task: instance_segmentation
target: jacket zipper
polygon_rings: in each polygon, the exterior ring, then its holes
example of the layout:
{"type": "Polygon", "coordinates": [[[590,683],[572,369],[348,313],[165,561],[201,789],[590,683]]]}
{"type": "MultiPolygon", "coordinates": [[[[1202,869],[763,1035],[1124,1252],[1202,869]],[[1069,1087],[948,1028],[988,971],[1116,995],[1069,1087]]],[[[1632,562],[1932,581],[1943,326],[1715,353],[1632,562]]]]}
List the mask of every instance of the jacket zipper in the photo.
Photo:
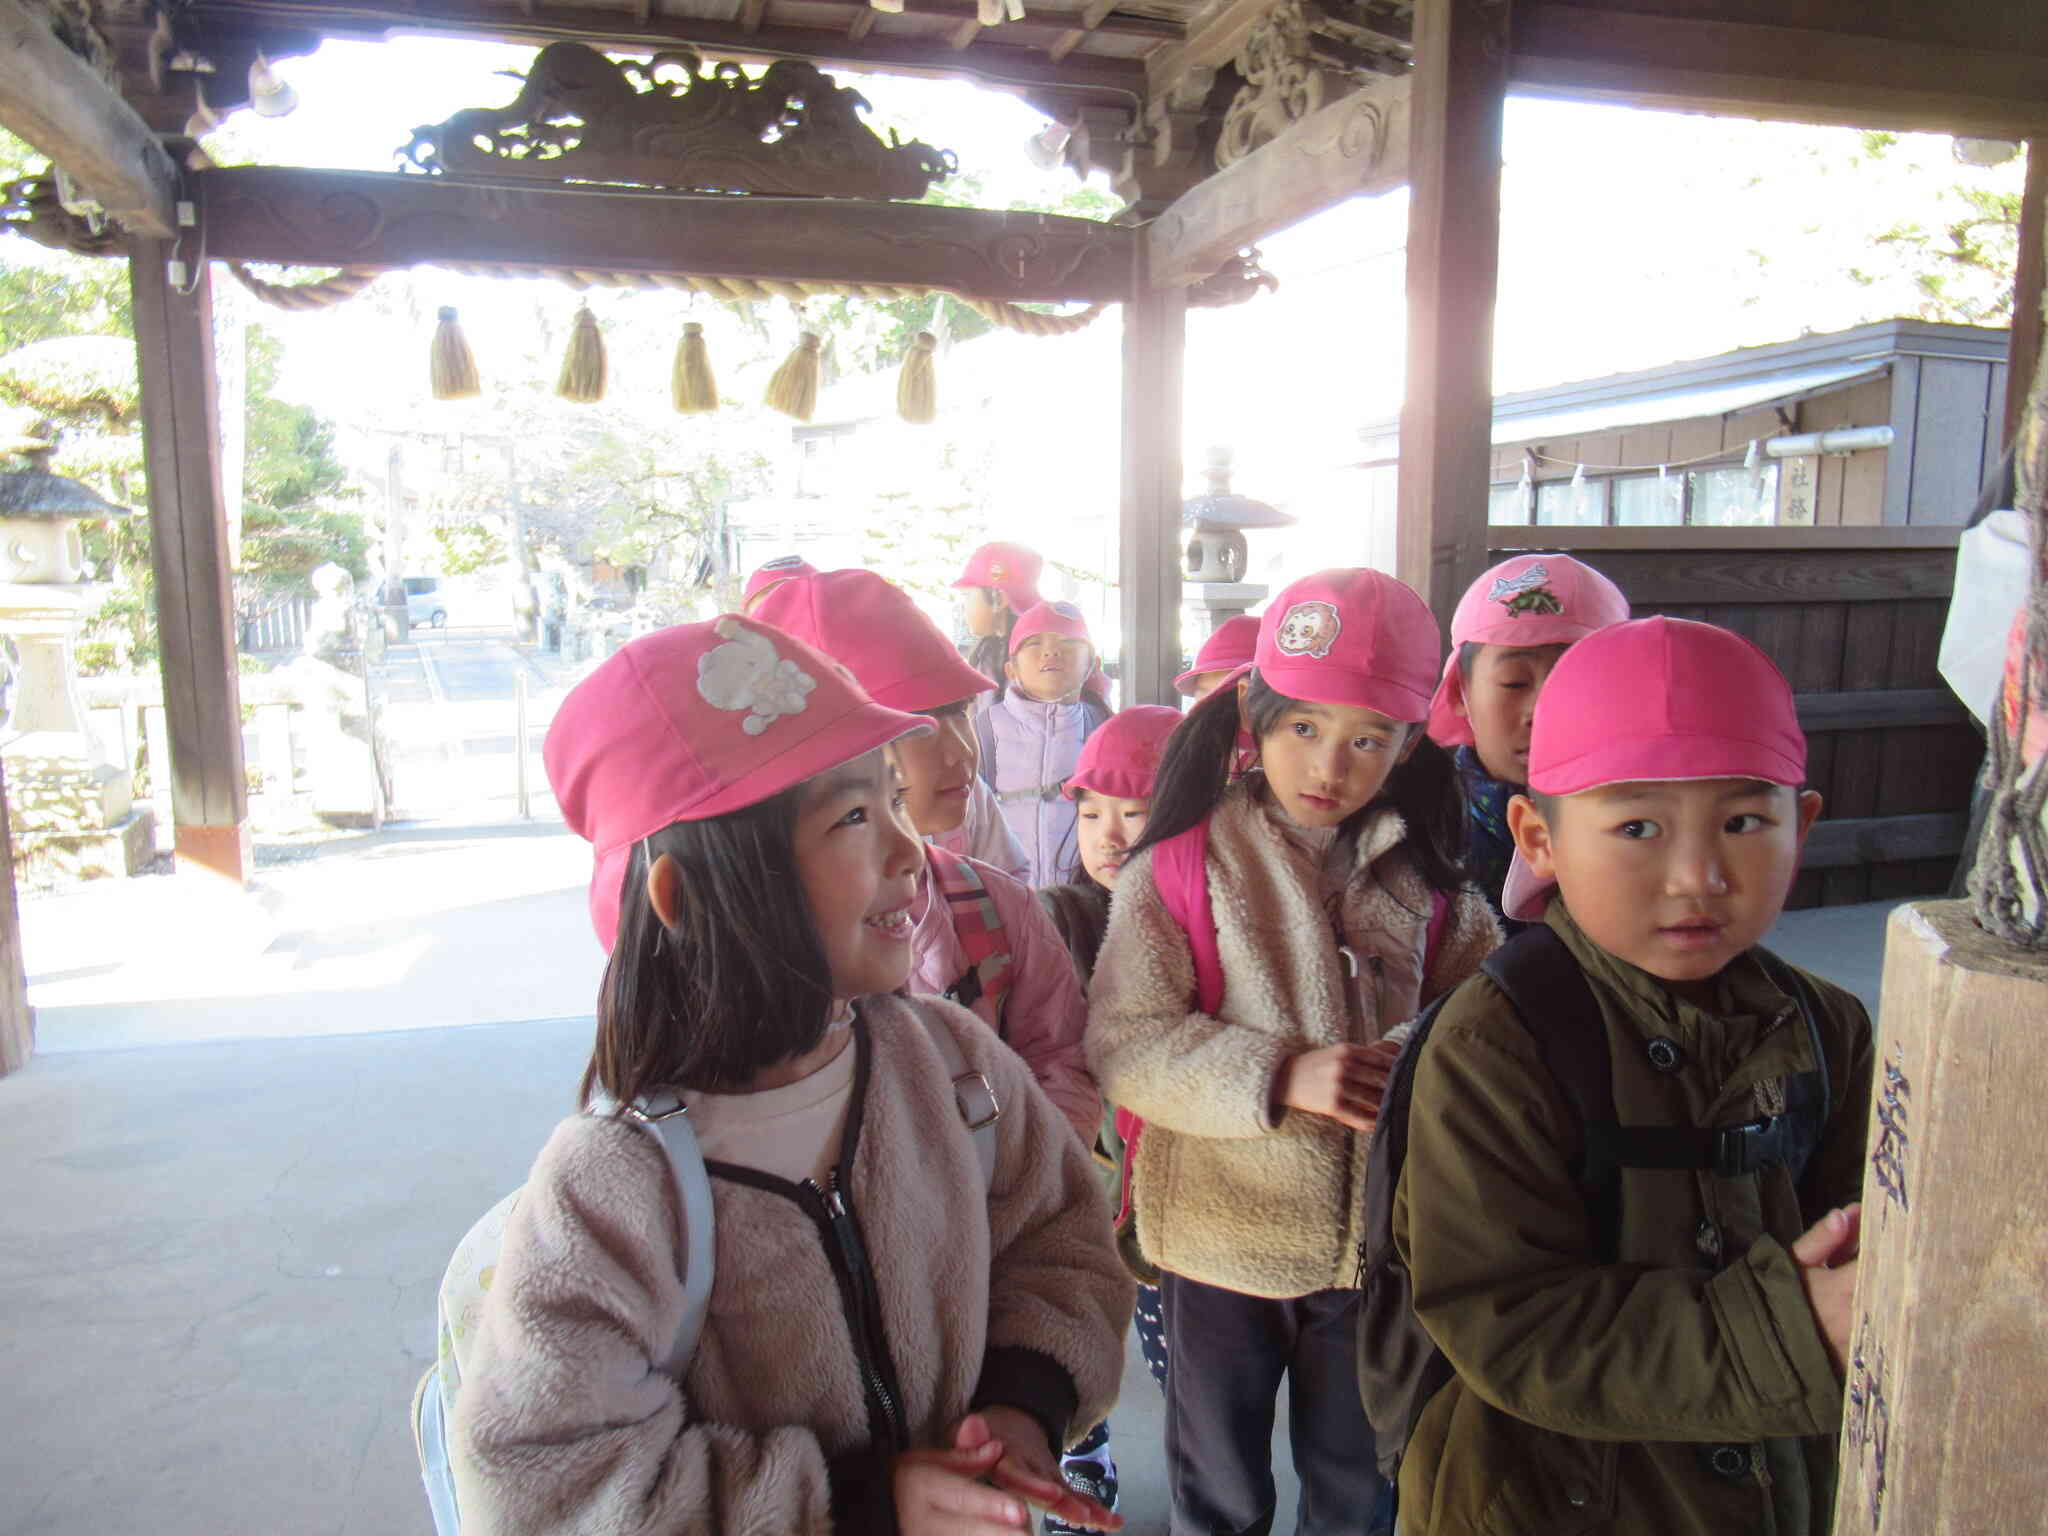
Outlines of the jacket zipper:
{"type": "Polygon", "coordinates": [[[896,1453],[909,1449],[909,1436],[897,1394],[889,1378],[884,1335],[872,1273],[855,1215],[840,1189],[839,1174],[835,1168],[825,1188],[809,1177],[798,1185],[827,1239],[826,1250],[839,1283],[856,1356],[869,1395],[871,1415],[877,1420],[877,1439],[885,1439],[896,1453]]]}

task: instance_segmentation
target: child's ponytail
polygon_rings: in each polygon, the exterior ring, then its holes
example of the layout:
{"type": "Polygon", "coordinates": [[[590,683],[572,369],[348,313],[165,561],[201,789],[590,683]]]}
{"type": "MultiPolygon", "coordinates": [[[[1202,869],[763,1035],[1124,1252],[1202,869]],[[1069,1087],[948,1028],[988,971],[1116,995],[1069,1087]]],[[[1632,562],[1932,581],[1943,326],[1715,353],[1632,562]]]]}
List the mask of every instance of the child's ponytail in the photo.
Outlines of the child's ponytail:
{"type": "MultiPolygon", "coordinates": [[[[1390,804],[1401,814],[1407,829],[1406,845],[1424,879],[1434,889],[1448,893],[1456,890],[1468,878],[1460,860],[1466,836],[1467,810],[1463,788],[1451,754],[1427,735],[1419,735],[1411,754],[1392,771],[1377,803],[1390,804]]],[[[1420,733],[1420,725],[1409,727],[1420,733]]]]}
{"type": "Polygon", "coordinates": [[[1131,850],[1132,857],[1195,826],[1209,816],[1225,790],[1237,745],[1240,715],[1236,688],[1220,686],[1191,711],[1168,739],[1161,760],[1144,832],[1131,850]]]}

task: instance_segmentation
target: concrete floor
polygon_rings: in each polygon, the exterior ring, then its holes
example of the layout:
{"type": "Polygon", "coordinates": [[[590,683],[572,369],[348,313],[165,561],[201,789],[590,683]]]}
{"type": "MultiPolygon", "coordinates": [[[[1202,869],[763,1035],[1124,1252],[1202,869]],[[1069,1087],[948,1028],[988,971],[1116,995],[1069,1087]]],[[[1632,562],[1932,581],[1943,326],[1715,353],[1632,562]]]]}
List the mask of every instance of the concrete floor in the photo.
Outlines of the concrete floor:
{"type": "MultiPolygon", "coordinates": [[[[8,1193],[0,1225],[0,1536],[142,1530],[165,1536],[428,1532],[406,1419],[412,1387],[431,1356],[435,1287],[451,1246],[473,1217],[521,1179],[556,1119],[568,1112],[590,1031],[586,1013],[596,977],[577,864],[539,832],[463,850],[458,840],[396,837],[330,853],[332,880],[350,879],[353,860],[397,859],[408,880],[339,939],[298,923],[318,906],[312,874],[233,900],[194,899],[183,882],[165,880],[77,940],[85,905],[35,937],[47,904],[32,903],[26,934],[41,1020],[40,1052],[24,1071],[0,1081],[0,1164],[8,1193]],[[351,992],[335,962],[352,954],[371,984],[351,992]],[[261,984],[231,979],[274,955],[261,984]],[[107,933],[123,934],[118,959],[107,960],[107,933]]],[[[1885,906],[1789,915],[1772,941],[1785,953],[1875,1000],[1885,906]]],[[[1132,1533],[1164,1532],[1161,1400],[1133,1349],[1113,1427],[1132,1533]]]]}

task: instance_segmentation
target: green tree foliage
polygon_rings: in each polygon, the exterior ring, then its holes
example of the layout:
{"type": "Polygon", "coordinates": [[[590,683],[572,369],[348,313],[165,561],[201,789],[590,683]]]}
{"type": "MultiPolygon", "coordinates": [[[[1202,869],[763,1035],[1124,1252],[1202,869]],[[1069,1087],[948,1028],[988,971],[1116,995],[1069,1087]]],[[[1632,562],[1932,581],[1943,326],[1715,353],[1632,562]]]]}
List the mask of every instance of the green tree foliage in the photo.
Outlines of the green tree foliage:
{"type": "MultiPolygon", "coordinates": [[[[1890,279],[1907,278],[1920,301],[1912,317],[1932,321],[1995,327],[2011,325],[2022,191],[2010,168],[1982,168],[1958,164],[1952,184],[1941,189],[1931,217],[1903,218],[1875,237],[1866,260],[1847,267],[1849,278],[1863,286],[1876,286],[1890,279]]],[[[1898,151],[1898,136],[1871,130],[1860,135],[1861,155],[1871,163],[1884,162],[1898,151]]]]}

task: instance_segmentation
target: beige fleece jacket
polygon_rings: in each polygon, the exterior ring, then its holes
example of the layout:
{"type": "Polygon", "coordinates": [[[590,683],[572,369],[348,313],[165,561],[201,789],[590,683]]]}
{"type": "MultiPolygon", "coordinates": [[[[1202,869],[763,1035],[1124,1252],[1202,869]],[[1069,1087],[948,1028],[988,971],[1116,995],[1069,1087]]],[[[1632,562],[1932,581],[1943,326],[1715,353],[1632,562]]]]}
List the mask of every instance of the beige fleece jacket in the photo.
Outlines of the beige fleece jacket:
{"type": "Polygon", "coordinates": [[[1226,990],[1215,1017],[1192,1010],[1196,989],[1190,945],[1153,884],[1150,851],[1127,863],[1119,879],[1090,994],[1089,1062],[1106,1096],[1147,1121],[1131,1177],[1141,1249],[1159,1267],[1201,1282],[1266,1297],[1290,1297],[1355,1284],[1368,1139],[1327,1118],[1293,1110],[1274,1115],[1273,1088],[1280,1066],[1301,1052],[1345,1042],[1373,1043],[1473,973],[1500,939],[1497,924],[1476,888],[1457,891],[1428,974],[1421,964],[1432,906],[1429,889],[1402,845],[1407,829],[1398,813],[1385,808],[1367,817],[1356,843],[1354,871],[1336,906],[1346,940],[1379,979],[1364,991],[1363,1018],[1353,1032],[1331,915],[1321,905],[1314,865],[1259,805],[1254,788],[1228,790],[1209,822],[1208,879],[1226,990]]]}
{"type": "MultiPolygon", "coordinates": [[[[465,1532],[477,1533],[893,1530],[887,1466],[894,1447],[878,1445],[848,1309],[819,1220],[789,1192],[712,1163],[717,1275],[702,1336],[681,1382],[662,1368],[681,1310],[679,1207],[659,1144],[631,1124],[583,1114],[558,1126],[513,1213],[457,1403],[450,1437],[465,1532]]],[[[1089,1158],[1019,1059],[967,1011],[933,998],[874,997],[863,1001],[854,1049],[861,1051],[839,1175],[872,1268],[886,1363],[911,1446],[937,1446],[970,1406],[1005,1401],[1045,1417],[1056,1403],[1065,1434],[1077,1435],[1106,1415],[1115,1397],[1133,1291],[1112,1246],[1109,1219],[1089,1158]],[[998,1096],[997,1164],[987,1191],[943,1063],[915,1009],[935,1010],[998,1096]]]]}

